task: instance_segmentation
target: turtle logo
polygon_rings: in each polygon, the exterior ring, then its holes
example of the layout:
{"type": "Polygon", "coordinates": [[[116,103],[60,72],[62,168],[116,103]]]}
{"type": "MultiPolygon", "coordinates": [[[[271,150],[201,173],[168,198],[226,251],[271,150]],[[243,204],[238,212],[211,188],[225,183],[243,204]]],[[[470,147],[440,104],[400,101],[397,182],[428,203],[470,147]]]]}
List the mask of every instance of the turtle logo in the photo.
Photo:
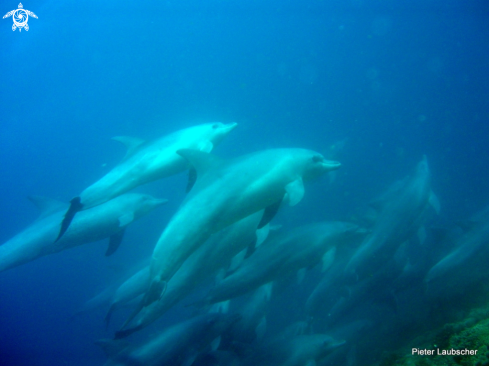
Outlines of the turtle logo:
{"type": "Polygon", "coordinates": [[[38,18],[33,12],[23,9],[23,5],[19,2],[18,8],[11,11],[4,15],[3,18],[4,19],[11,16],[13,17],[13,21],[12,30],[15,31],[18,27],[19,33],[23,27],[27,32],[29,28],[29,27],[27,23],[28,21],[29,15],[37,19],[38,18]]]}

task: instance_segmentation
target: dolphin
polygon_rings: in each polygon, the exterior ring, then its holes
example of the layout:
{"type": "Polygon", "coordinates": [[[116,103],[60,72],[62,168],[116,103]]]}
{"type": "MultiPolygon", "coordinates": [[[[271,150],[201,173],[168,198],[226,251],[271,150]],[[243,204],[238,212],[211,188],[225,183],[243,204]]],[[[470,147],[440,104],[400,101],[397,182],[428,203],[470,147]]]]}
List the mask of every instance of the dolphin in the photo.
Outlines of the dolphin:
{"type": "Polygon", "coordinates": [[[424,291],[429,298],[433,300],[440,299],[456,298],[458,296],[465,296],[470,292],[469,288],[473,288],[481,285],[487,283],[489,275],[485,269],[489,258],[489,206],[466,221],[459,222],[463,227],[463,233],[454,238],[446,238],[453,241],[454,248],[448,250],[446,249],[443,257],[435,262],[427,272],[424,278],[424,291]]]}
{"type": "Polygon", "coordinates": [[[70,206],[64,217],[56,240],[60,239],[66,231],[77,212],[99,205],[140,185],[144,184],[179,173],[188,168],[187,161],[175,152],[180,149],[195,149],[201,151],[210,152],[218,144],[236,127],[237,123],[224,124],[219,122],[214,122],[195,126],[180,130],[151,142],[131,137],[114,137],[113,139],[122,143],[127,147],[127,153],[123,161],[116,166],[99,180],[85,189],[81,194],[70,201],[70,206]]]}
{"type": "Polygon", "coordinates": [[[227,162],[223,162],[215,156],[199,151],[186,149],[177,151],[180,155],[187,159],[195,169],[198,177],[195,186],[170,221],[160,237],[152,254],[151,269],[151,284],[143,300],[142,307],[146,306],[159,299],[164,292],[167,283],[186,259],[214,233],[253,213],[266,208],[260,227],[266,224],[271,219],[283,200],[293,206],[301,200],[304,194],[303,180],[309,180],[340,167],[340,163],[326,160],[321,154],[310,150],[300,149],[274,149],[262,151],[243,156],[227,162]]]}
{"type": "Polygon", "coordinates": [[[206,348],[234,323],[239,320],[239,316],[211,313],[195,317],[170,327],[155,335],[145,342],[138,345],[128,346],[120,340],[102,340],[97,342],[106,353],[109,359],[105,366],[127,366],[142,365],[149,366],[172,365],[191,365],[197,356],[199,352],[206,348]]]}
{"type": "Polygon", "coordinates": [[[283,232],[265,242],[231,274],[211,289],[203,302],[208,303],[220,302],[240,296],[269,282],[284,278],[304,268],[311,268],[322,261],[326,269],[330,266],[335,257],[336,247],[340,246],[353,240],[360,240],[365,235],[365,231],[356,225],[345,222],[320,222],[295,228],[287,232],[283,232]]]}
{"type": "Polygon", "coordinates": [[[355,278],[359,279],[367,277],[386,262],[390,260],[400,245],[411,237],[420,229],[427,217],[428,208],[432,206],[438,214],[439,204],[438,200],[431,190],[431,183],[430,173],[426,156],[424,156],[417,166],[413,175],[399,182],[377,201],[372,203],[378,206],[380,210],[379,216],[370,236],[368,236],[356,251],[345,267],[345,278],[355,278]]]}
{"type": "Polygon", "coordinates": [[[348,296],[344,297],[339,297],[334,305],[330,308],[326,305],[322,310],[323,315],[327,313],[327,316],[323,316],[322,323],[326,323],[329,328],[334,324],[343,324],[348,320],[354,317],[355,312],[362,313],[372,308],[372,304],[380,304],[387,305],[389,310],[397,311],[397,298],[393,289],[393,284],[398,275],[402,272],[402,269],[396,261],[388,261],[387,263],[369,276],[360,280],[348,289],[348,296]]]}
{"type": "Polygon", "coordinates": [[[145,292],[149,278],[149,265],[146,265],[141,269],[134,274],[121,284],[115,291],[112,297],[110,302],[110,306],[105,318],[106,327],[108,327],[112,313],[117,309],[140,296],[145,292]]]}
{"type": "MultiPolygon", "coordinates": [[[[234,256],[238,253],[248,248],[257,238],[256,232],[263,215],[263,209],[233,224],[210,238],[185,261],[168,283],[167,289],[160,299],[144,309],[134,322],[135,327],[124,329],[132,320],[132,316],[127,320],[120,331],[116,332],[115,338],[117,339],[125,337],[149,325],[161,317],[167,311],[188,295],[206,280],[213,276],[220,270],[228,266],[234,256]]],[[[146,287],[142,289],[143,293],[148,287],[145,282],[146,287]]]]}
{"type": "Polygon", "coordinates": [[[112,285],[112,286],[107,287],[99,293],[88,300],[73,313],[70,318],[73,319],[79,316],[96,310],[97,309],[107,306],[111,301],[117,286],[112,285]]]}
{"type": "Polygon", "coordinates": [[[138,285],[139,272],[146,268],[149,277],[149,257],[129,269],[123,268],[114,268],[118,272],[122,272],[119,278],[116,279],[110,283],[97,294],[85,302],[72,316],[73,318],[80,314],[83,314],[101,308],[109,309],[113,304],[115,309],[113,310],[125,307],[133,307],[138,304],[137,297],[146,290],[147,285],[147,281],[143,283],[139,283],[141,290],[138,290],[138,285]]]}
{"type": "Polygon", "coordinates": [[[265,343],[258,347],[256,351],[244,360],[242,366],[267,366],[271,365],[284,366],[314,365],[335,349],[345,344],[345,341],[339,341],[326,334],[310,334],[308,335],[299,335],[286,340],[278,339],[265,343]]]}
{"type": "Polygon", "coordinates": [[[335,255],[334,261],[328,270],[323,275],[319,282],[312,291],[307,299],[305,309],[308,316],[315,319],[322,318],[320,315],[324,314],[325,309],[330,309],[339,298],[343,296],[348,296],[350,289],[344,284],[344,268],[357,248],[360,240],[355,240],[349,245],[344,245],[337,248],[335,255]]]}
{"type": "MultiPolygon", "coordinates": [[[[238,312],[241,316],[240,321],[234,324],[228,332],[232,342],[251,343],[256,340],[261,341],[265,334],[267,326],[266,316],[269,308],[272,295],[273,281],[258,287],[249,298],[243,303],[239,304],[238,312]]],[[[232,306],[235,307],[235,302],[232,300],[232,306]]]]}
{"type": "Polygon", "coordinates": [[[106,255],[112,254],[119,246],[123,238],[124,230],[129,224],[152,211],[168,201],[164,199],[157,199],[149,195],[132,193],[123,195],[101,205],[85,211],[76,217],[66,234],[59,241],[55,242],[60,220],[63,215],[65,205],[59,202],[39,197],[31,197],[32,201],[43,211],[38,219],[30,226],[0,246],[0,272],[34,260],[40,257],[62,251],[66,249],[84,244],[101,240],[110,237],[110,242],[106,255]]]}
{"type": "Polygon", "coordinates": [[[487,257],[488,252],[486,248],[489,241],[489,207],[486,207],[483,211],[473,216],[469,221],[468,230],[456,240],[454,249],[436,263],[433,266],[426,275],[425,280],[428,283],[440,279],[443,281],[442,277],[448,277],[453,272],[460,273],[460,268],[468,264],[475,255],[479,256],[483,255],[487,257]]]}

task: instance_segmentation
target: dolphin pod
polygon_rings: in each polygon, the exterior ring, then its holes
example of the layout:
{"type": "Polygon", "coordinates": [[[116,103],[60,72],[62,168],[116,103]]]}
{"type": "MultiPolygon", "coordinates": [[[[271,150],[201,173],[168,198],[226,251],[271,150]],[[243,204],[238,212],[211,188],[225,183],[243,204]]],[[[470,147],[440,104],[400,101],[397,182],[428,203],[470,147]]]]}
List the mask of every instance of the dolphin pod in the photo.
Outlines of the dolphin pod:
{"type": "MultiPolygon", "coordinates": [[[[292,366],[345,364],[353,366],[378,363],[382,352],[395,342],[406,345],[417,328],[449,319],[443,316],[455,311],[458,300],[487,287],[488,272],[483,270],[489,258],[489,210],[485,209],[448,229],[429,229],[441,207],[432,190],[432,176],[426,156],[420,160],[411,174],[393,185],[370,204],[367,213],[333,218],[320,215],[317,210],[297,215],[297,209],[282,209],[284,205],[295,206],[305,197],[305,183],[337,170],[341,165],[312,150],[294,148],[268,149],[226,160],[210,152],[237,124],[214,123],[192,127],[151,142],[130,138],[115,138],[128,147],[128,153],[119,165],[72,200],[70,205],[37,197],[30,198],[42,210],[39,219],[0,247],[0,271],[82,244],[109,238],[108,256],[117,250],[127,226],[167,201],[127,191],[140,185],[189,169],[188,194],[168,222],[160,223],[161,234],[148,261],[123,274],[116,285],[111,285],[84,305],[82,312],[104,305],[108,330],[115,331],[115,339],[97,341],[107,355],[107,365],[257,366],[262,365],[292,366]],[[113,313],[124,305],[128,315],[119,323],[113,313]]],[[[314,198],[312,204],[327,205],[326,200],[314,198]]],[[[329,184],[341,184],[339,175],[337,180],[329,179],[329,184]]],[[[336,153],[344,144],[344,140],[337,144],[336,153]]]]}
{"type": "MultiPolygon", "coordinates": [[[[158,319],[177,303],[188,295],[206,280],[215,275],[219,270],[228,267],[233,257],[243,250],[246,250],[252,243],[256,243],[257,237],[257,227],[261,220],[263,215],[263,211],[259,211],[237,222],[210,238],[186,260],[168,283],[167,289],[162,297],[157,301],[148,306],[138,317],[134,322],[134,326],[127,329],[123,326],[121,330],[116,333],[116,338],[122,338],[142,329],[158,319]]],[[[126,322],[126,325],[130,323],[133,318],[129,318],[126,322]]],[[[147,288],[143,288],[143,293],[146,289],[147,288]]]]}
{"type": "Polygon", "coordinates": [[[431,190],[429,169],[426,157],[423,158],[416,167],[414,174],[397,183],[382,197],[372,204],[381,211],[370,236],[366,238],[349,261],[345,268],[345,272],[363,278],[374,269],[379,268],[396,251],[397,247],[412,236],[421,227],[430,206],[439,212],[439,205],[438,200],[431,190]]]}
{"type": "Polygon", "coordinates": [[[179,173],[187,169],[187,162],[175,152],[185,148],[208,152],[212,151],[215,146],[220,143],[225,136],[236,127],[236,123],[225,124],[218,122],[194,126],[178,131],[151,142],[136,138],[128,137],[114,137],[113,139],[122,143],[128,148],[124,160],[99,180],[88,187],[78,196],[72,199],[63,219],[56,241],[60,239],[66,231],[77,212],[99,205],[140,185],[144,184],[179,173]]]}
{"type": "Polygon", "coordinates": [[[168,328],[157,336],[147,341],[135,346],[127,346],[126,344],[116,341],[104,340],[98,342],[109,358],[105,366],[121,366],[144,365],[149,366],[172,365],[181,365],[179,364],[191,365],[200,351],[204,350],[208,346],[224,332],[227,328],[240,319],[235,315],[211,314],[213,313],[198,316],[168,328]]]}
{"type": "Polygon", "coordinates": [[[167,283],[187,258],[214,233],[249,215],[262,209],[277,211],[279,202],[285,200],[292,206],[298,203],[304,195],[304,180],[312,179],[325,173],[339,168],[340,164],[334,161],[329,161],[317,152],[303,149],[272,149],[250,154],[225,163],[214,156],[197,150],[178,150],[179,154],[188,160],[197,173],[197,180],[193,189],[166,227],[156,245],[152,257],[150,274],[151,283],[142,303],[144,307],[159,299],[164,292],[167,283]]]}
{"type": "Polygon", "coordinates": [[[275,237],[268,240],[262,245],[233,272],[219,283],[210,291],[205,300],[210,303],[225,301],[247,293],[267,283],[297,272],[303,268],[311,268],[323,260],[323,267],[326,271],[334,258],[336,247],[362,238],[366,234],[356,225],[344,222],[322,222],[307,225],[288,231],[282,232],[275,237]]]}

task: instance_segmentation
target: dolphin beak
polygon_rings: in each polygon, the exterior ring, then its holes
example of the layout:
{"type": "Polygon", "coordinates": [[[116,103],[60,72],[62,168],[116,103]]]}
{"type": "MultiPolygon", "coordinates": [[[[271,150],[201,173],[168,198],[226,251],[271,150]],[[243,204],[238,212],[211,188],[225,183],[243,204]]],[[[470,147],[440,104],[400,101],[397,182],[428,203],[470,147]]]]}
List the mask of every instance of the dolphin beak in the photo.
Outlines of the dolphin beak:
{"type": "Polygon", "coordinates": [[[330,171],[335,170],[340,168],[341,164],[340,162],[336,161],[328,160],[324,160],[322,163],[323,168],[327,171],[330,171]]]}
{"type": "Polygon", "coordinates": [[[236,127],[237,127],[238,123],[234,122],[232,123],[226,124],[225,127],[225,133],[229,133],[230,132],[236,127]]]}

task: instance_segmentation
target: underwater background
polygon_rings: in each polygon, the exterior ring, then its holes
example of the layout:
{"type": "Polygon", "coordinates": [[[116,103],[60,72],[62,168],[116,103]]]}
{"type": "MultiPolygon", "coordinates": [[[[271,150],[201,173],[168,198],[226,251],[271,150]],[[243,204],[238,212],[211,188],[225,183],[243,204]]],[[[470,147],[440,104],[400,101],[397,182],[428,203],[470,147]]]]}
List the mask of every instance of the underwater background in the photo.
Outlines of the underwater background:
{"type": "MultiPolygon", "coordinates": [[[[238,127],[216,149],[214,154],[229,157],[269,148],[300,147],[315,150],[342,162],[334,182],[325,177],[308,185],[304,199],[297,207],[284,209],[274,221],[286,227],[322,220],[357,220],[358,209],[411,172],[425,154],[432,174],[432,187],[442,206],[432,225],[446,226],[469,217],[489,204],[489,4],[485,1],[381,1],[358,0],[254,1],[129,1],[30,1],[22,4],[39,18],[29,18],[29,31],[11,31],[12,18],[0,22],[0,242],[5,242],[34,221],[38,213],[26,196],[40,195],[67,202],[106,173],[122,159],[125,150],[109,138],[124,135],[150,139],[203,122],[238,122],[238,127]]],[[[129,227],[123,243],[115,255],[105,258],[106,243],[99,242],[64,251],[0,273],[0,365],[102,365],[107,359],[93,341],[110,337],[128,313],[117,313],[108,331],[103,324],[104,309],[73,317],[81,305],[151,253],[158,237],[185,196],[185,173],[137,188],[156,197],[169,199],[169,203],[129,227]]],[[[399,347],[379,339],[371,355],[357,356],[364,365],[378,362],[383,349],[399,347]]],[[[295,312],[290,302],[273,308],[272,326],[295,312]]],[[[190,310],[180,307],[165,315],[158,326],[186,317],[190,310]]],[[[19,5],[3,0],[3,15],[19,5]]]]}

